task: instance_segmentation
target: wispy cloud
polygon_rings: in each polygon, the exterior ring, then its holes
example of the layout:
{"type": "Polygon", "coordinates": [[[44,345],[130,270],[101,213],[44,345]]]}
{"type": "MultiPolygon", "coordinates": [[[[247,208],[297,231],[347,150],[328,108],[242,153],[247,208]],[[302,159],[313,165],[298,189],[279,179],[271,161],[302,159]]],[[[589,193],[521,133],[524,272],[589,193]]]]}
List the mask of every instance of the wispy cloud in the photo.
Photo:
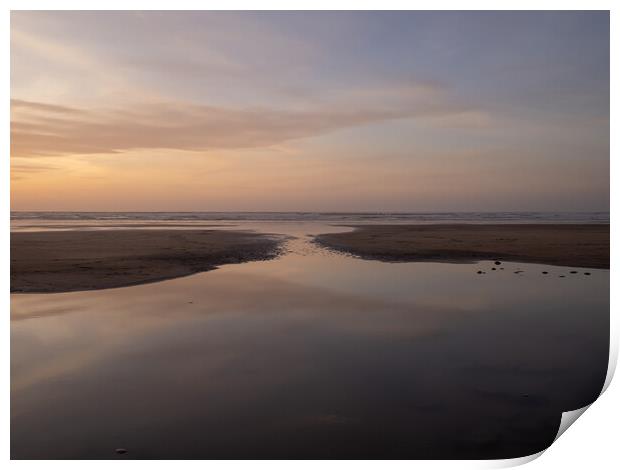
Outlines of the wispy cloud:
{"type": "Polygon", "coordinates": [[[16,99],[11,99],[11,112],[18,112],[21,110],[49,113],[58,114],[70,114],[81,113],[82,111],[78,109],[59,105],[35,102],[16,99]]]}
{"type": "MultiPolygon", "coordinates": [[[[325,104],[313,108],[293,109],[259,108],[229,108],[181,103],[145,103],[123,108],[105,109],[85,109],[12,99],[11,154],[15,157],[26,157],[42,155],[56,155],[114,153],[135,149],[172,149],[196,151],[224,149],[269,147],[293,140],[317,136],[342,129],[390,120],[409,118],[452,119],[460,126],[466,125],[467,117],[475,112],[477,121],[482,112],[435,97],[435,90],[430,94],[407,88],[400,97],[391,96],[387,99],[372,99],[366,104],[347,103],[325,104]]],[[[381,96],[380,92],[372,92],[372,97],[381,96]]]]}
{"type": "Polygon", "coordinates": [[[33,164],[21,164],[11,163],[11,180],[20,180],[30,175],[42,172],[51,171],[59,169],[58,167],[53,165],[33,164]]]}

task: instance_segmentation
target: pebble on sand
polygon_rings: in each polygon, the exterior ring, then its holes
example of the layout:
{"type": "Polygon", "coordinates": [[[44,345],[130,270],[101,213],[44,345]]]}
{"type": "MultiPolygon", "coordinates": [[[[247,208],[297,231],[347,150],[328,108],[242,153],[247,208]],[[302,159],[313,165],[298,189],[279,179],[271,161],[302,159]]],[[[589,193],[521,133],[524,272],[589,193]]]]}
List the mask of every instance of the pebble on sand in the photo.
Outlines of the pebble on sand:
{"type": "Polygon", "coordinates": [[[563,278],[565,277],[565,275],[561,275],[558,277],[563,278]]]}
{"type": "Polygon", "coordinates": [[[492,270],[496,270],[496,268],[494,267],[492,268],[490,269],[492,270]]]}
{"type": "Polygon", "coordinates": [[[588,275],[588,276],[592,273],[586,272],[585,272],[584,275],[588,275]]]}
{"type": "Polygon", "coordinates": [[[495,265],[499,265],[502,263],[499,261],[495,261],[494,263],[495,265]]]}
{"type": "Polygon", "coordinates": [[[577,271],[570,271],[571,274],[575,274],[579,272],[577,271]]]}
{"type": "Polygon", "coordinates": [[[548,274],[548,272],[547,271],[543,271],[542,274],[548,274]]]}

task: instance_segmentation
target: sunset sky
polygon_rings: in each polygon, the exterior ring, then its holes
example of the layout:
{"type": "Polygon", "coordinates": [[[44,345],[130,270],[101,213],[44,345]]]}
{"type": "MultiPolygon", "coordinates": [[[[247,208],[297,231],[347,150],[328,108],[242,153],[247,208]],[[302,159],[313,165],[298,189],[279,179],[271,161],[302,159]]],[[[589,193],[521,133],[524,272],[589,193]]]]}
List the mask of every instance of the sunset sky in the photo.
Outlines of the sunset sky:
{"type": "Polygon", "coordinates": [[[609,15],[605,12],[12,12],[11,17],[11,184],[12,210],[157,211],[234,211],[238,210],[305,211],[583,211],[609,209],[609,15]]]}

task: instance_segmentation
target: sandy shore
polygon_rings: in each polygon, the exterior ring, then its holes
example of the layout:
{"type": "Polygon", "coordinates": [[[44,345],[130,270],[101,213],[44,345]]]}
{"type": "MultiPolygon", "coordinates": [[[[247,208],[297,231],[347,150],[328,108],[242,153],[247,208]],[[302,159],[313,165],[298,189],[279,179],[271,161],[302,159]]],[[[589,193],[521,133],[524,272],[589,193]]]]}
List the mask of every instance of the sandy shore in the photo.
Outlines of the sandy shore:
{"type": "Polygon", "coordinates": [[[20,232],[11,234],[11,292],[62,292],[119,287],[173,278],[213,269],[219,265],[272,258],[277,255],[279,242],[274,238],[254,233],[216,230],[120,230],[41,232],[20,232]]]}
{"type": "Polygon", "coordinates": [[[496,260],[537,263],[564,266],[599,268],[609,268],[609,224],[484,224],[460,224],[438,225],[375,225],[355,226],[356,230],[344,233],[323,234],[316,237],[316,241],[324,246],[364,258],[388,261],[423,261],[468,262],[482,260],[496,260]]]}

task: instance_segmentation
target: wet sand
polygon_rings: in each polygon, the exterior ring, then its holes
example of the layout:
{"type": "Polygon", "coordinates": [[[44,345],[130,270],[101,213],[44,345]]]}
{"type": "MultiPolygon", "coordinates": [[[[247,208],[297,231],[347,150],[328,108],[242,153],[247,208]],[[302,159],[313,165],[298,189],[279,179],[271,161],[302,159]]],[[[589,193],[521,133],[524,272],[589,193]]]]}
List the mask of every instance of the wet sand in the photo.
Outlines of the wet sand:
{"type": "Polygon", "coordinates": [[[318,243],[329,248],[368,259],[388,261],[421,261],[470,262],[484,260],[493,260],[536,263],[563,266],[609,269],[609,224],[438,224],[434,225],[376,225],[354,226],[355,230],[351,232],[324,234],[315,237],[318,243]]]}
{"type": "Polygon", "coordinates": [[[279,241],[274,237],[249,232],[214,230],[121,230],[42,232],[23,232],[11,234],[11,292],[63,292],[120,287],[163,280],[215,269],[219,265],[274,258],[278,254],[279,241]]]}

